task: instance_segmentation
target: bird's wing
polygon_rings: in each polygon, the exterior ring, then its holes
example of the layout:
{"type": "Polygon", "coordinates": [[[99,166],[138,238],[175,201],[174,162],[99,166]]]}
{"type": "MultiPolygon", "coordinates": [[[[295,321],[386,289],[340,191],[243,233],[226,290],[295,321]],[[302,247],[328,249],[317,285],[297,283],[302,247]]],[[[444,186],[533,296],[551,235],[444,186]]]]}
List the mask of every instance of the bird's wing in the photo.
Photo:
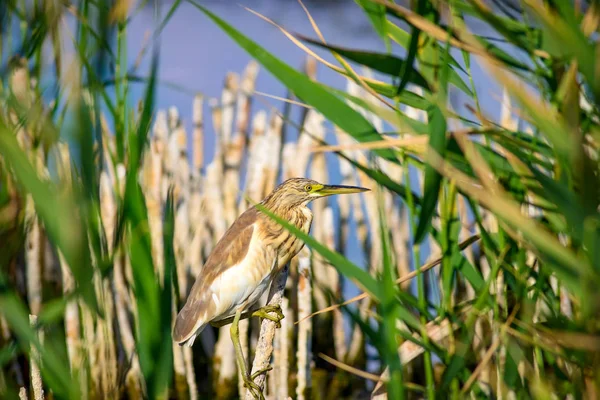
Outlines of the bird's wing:
{"type": "Polygon", "coordinates": [[[254,225],[258,215],[258,210],[254,206],[243,213],[226,232],[216,245],[196,279],[186,303],[177,316],[173,333],[173,340],[179,343],[187,341],[198,329],[204,323],[209,322],[216,314],[216,305],[212,298],[213,294],[210,287],[214,280],[228,269],[240,263],[247,254],[254,230],[254,225]]]}

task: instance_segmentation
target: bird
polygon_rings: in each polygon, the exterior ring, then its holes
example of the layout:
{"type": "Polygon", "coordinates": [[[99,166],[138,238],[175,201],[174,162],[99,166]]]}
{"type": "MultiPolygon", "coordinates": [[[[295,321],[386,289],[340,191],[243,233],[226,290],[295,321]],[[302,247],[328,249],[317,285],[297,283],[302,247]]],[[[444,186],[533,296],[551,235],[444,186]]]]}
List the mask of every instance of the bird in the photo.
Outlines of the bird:
{"type": "MultiPolygon", "coordinates": [[[[245,385],[256,398],[264,398],[261,391],[248,372],[239,340],[238,325],[243,313],[247,313],[268,289],[280,270],[303,248],[305,243],[253,205],[237,218],[217,243],[197,276],[186,301],[176,318],[172,335],[174,342],[191,347],[197,337],[207,325],[224,326],[223,322],[232,319],[230,333],[236,355],[236,361],[245,385]]],[[[333,195],[365,192],[370,189],[354,186],[327,185],[308,178],[290,178],[278,186],[260,202],[263,208],[284,219],[305,233],[309,233],[313,217],[308,205],[313,200],[333,195]]],[[[284,317],[279,307],[265,306],[254,311],[251,315],[272,320],[278,323],[284,317]]]]}

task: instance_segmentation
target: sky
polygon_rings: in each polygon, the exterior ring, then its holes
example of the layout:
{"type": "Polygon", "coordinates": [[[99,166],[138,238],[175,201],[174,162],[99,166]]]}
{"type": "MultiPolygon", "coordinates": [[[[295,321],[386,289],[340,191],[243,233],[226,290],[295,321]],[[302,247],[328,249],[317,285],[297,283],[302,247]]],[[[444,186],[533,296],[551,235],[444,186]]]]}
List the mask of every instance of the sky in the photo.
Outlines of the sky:
{"type": "MultiPolygon", "coordinates": [[[[161,110],[175,105],[189,133],[191,132],[191,113],[193,93],[202,93],[206,99],[219,98],[227,71],[240,73],[252,58],[192,4],[183,1],[161,35],[161,61],[159,75],[161,81],[183,87],[184,91],[165,85],[160,86],[157,95],[157,105],[161,110]]],[[[307,55],[281,33],[277,28],[248,11],[246,7],[266,16],[290,31],[317,38],[305,13],[296,0],[215,0],[205,1],[199,0],[200,3],[294,68],[301,69],[307,55]]],[[[385,52],[385,44],[374,31],[367,16],[353,0],[321,1],[306,2],[307,6],[327,41],[333,44],[370,51],[385,52]]],[[[144,36],[153,30],[154,10],[148,6],[133,18],[128,35],[129,56],[133,61],[146,41],[144,36]]],[[[492,116],[498,113],[497,102],[501,92],[486,76],[476,63],[473,67],[476,82],[487,82],[485,88],[478,84],[483,108],[492,116]]],[[[256,90],[273,95],[285,97],[287,89],[265,70],[261,68],[256,84],[256,90]]],[[[345,88],[345,80],[340,75],[319,64],[318,80],[341,89],[345,88]]],[[[206,159],[212,159],[212,121],[206,117],[207,130],[206,159]]],[[[254,109],[265,109],[268,104],[282,108],[280,101],[264,98],[255,100],[254,109]]],[[[324,51],[311,48],[330,61],[331,56],[324,51]]],[[[398,46],[393,46],[394,53],[404,55],[404,50],[398,46]]],[[[164,0],[162,13],[166,13],[171,2],[164,0]]],[[[149,58],[147,56],[140,69],[148,68],[149,58]]],[[[210,116],[207,100],[205,104],[205,115],[210,116]]],[[[455,58],[462,60],[460,53],[454,53],[455,58]]]]}

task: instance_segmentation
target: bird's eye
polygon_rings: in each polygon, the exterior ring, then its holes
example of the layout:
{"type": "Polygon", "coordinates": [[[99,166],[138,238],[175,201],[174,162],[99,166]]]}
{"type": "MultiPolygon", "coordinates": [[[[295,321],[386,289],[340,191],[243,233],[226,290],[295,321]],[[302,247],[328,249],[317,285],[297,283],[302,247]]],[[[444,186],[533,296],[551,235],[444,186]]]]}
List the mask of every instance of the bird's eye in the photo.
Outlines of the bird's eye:
{"type": "Polygon", "coordinates": [[[312,190],[312,186],[310,185],[306,185],[305,187],[305,191],[308,192],[310,192],[312,190]]]}

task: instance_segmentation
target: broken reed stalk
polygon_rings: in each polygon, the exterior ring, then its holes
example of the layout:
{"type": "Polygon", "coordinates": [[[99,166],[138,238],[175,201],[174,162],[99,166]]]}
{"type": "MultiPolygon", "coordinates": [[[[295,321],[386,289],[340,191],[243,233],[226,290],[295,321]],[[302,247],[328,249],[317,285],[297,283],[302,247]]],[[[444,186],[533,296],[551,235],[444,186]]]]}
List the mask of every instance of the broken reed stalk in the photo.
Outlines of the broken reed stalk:
{"type": "MultiPolygon", "coordinates": [[[[253,374],[268,367],[270,363],[271,356],[273,352],[273,343],[276,327],[276,322],[264,318],[261,323],[259,338],[255,353],[255,357],[252,365],[251,374],[253,374]]],[[[273,282],[270,288],[268,305],[280,306],[282,301],[288,275],[289,265],[285,265],[278,273],[273,282]]],[[[266,374],[262,373],[253,380],[261,389],[265,387],[266,374]]],[[[247,400],[255,399],[249,390],[244,398],[247,400]]]]}

